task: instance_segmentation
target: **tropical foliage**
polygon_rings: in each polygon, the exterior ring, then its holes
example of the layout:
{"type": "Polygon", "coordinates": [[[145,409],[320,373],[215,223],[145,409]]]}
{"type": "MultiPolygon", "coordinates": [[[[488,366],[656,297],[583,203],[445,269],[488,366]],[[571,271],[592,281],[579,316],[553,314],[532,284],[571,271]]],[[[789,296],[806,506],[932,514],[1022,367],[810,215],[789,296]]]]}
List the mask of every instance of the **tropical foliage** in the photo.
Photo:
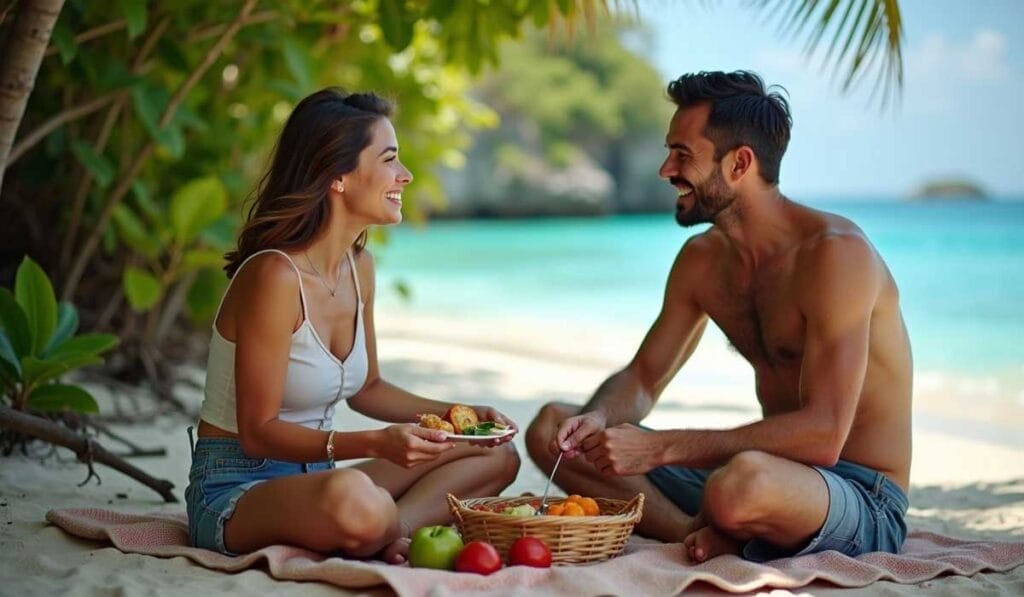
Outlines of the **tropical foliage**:
{"type": "Polygon", "coordinates": [[[78,368],[103,362],[101,355],[118,345],[118,337],[108,334],[76,334],[79,322],[78,312],[74,306],[66,302],[57,302],[51,283],[38,264],[26,257],[18,268],[14,292],[0,286],[0,382],[5,400],[16,409],[52,412],[67,409],[84,412],[98,412],[97,402],[86,390],[76,385],[58,383],[59,377],[78,368]]]}

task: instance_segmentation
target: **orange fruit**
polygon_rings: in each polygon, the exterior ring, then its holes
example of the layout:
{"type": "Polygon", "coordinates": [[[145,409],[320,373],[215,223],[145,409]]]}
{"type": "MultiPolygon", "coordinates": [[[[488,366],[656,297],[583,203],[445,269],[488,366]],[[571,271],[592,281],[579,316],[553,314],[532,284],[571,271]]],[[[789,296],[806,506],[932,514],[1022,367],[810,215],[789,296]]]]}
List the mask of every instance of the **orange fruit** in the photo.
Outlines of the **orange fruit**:
{"type": "Polygon", "coordinates": [[[585,516],[585,513],[583,509],[578,503],[574,502],[570,502],[565,504],[562,515],[567,516],[585,516]]]}
{"type": "Polygon", "coordinates": [[[572,494],[567,497],[566,502],[569,503],[577,503],[582,499],[580,495],[576,494],[572,494]]]}
{"type": "Polygon", "coordinates": [[[560,504],[553,504],[548,506],[546,514],[552,516],[559,516],[563,514],[564,504],[558,503],[560,504]]]}
{"type": "Polygon", "coordinates": [[[586,516],[595,516],[600,514],[600,509],[596,501],[590,497],[582,497],[578,503],[583,510],[586,516]]]}

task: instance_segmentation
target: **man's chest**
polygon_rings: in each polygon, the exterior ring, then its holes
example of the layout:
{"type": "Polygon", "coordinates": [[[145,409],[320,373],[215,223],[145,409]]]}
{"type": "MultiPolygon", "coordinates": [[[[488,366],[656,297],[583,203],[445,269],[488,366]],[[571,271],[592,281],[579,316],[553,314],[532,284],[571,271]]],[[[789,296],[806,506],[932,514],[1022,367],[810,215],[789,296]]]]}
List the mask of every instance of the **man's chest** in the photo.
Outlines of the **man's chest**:
{"type": "Polygon", "coordinates": [[[766,365],[775,368],[798,366],[803,352],[805,324],[799,308],[799,299],[792,267],[787,263],[772,268],[753,273],[723,268],[720,275],[708,284],[704,307],[711,319],[720,327],[736,350],[757,368],[766,365]]]}

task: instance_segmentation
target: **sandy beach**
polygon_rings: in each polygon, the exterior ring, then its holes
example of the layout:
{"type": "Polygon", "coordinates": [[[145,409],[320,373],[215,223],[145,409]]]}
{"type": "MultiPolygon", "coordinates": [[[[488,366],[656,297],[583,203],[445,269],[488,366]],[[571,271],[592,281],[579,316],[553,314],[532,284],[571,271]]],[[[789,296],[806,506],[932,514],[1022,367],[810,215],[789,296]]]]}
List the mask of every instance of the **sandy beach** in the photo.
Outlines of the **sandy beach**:
{"type": "MultiPolygon", "coordinates": [[[[163,504],[156,493],[114,471],[98,467],[103,483],[78,487],[87,470],[66,452],[58,452],[61,462],[16,455],[0,460],[0,595],[176,595],[189,592],[250,594],[311,595],[344,593],[330,584],[278,582],[259,569],[229,576],[199,567],[182,558],[165,559],[123,554],[112,548],[74,539],[44,521],[45,512],[56,507],[106,507],[126,512],[181,511],[183,504],[163,504]]],[[[491,403],[525,427],[543,403],[554,400],[581,404],[607,375],[628,361],[645,330],[603,326],[599,329],[555,321],[518,321],[497,317],[485,320],[432,317],[395,310],[378,315],[378,348],[384,377],[415,392],[440,399],[473,404],[491,403]]],[[[910,527],[965,538],[1024,541],[1024,398],[1020,372],[975,380],[924,370],[915,375],[914,435],[910,527]]],[[[758,418],[750,369],[717,334],[710,333],[644,424],[657,428],[731,426],[758,418]]],[[[180,498],[187,483],[189,452],[185,419],[165,416],[145,426],[117,427],[117,431],[145,446],[167,448],[167,457],[138,459],[135,464],[174,483],[180,498]]],[[[1006,573],[942,578],[911,586],[880,582],[858,593],[910,595],[926,588],[931,595],[1024,594],[1024,565],[1006,573]]],[[[524,462],[519,477],[506,494],[543,490],[544,478],[527,458],[521,437],[516,438],[524,462]]],[[[340,407],[335,426],[344,429],[364,428],[376,423],[340,407]]],[[[822,584],[792,592],[776,591],[772,595],[831,594],[842,590],[822,584]]],[[[179,394],[197,409],[202,393],[183,384],[179,394]]],[[[91,385],[103,405],[113,399],[104,388],[91,385]]],[[[201,381],[201,368],[188,372],[201,381]]],[[[371,594],[391,594],[385,588],[371,594]]]]}

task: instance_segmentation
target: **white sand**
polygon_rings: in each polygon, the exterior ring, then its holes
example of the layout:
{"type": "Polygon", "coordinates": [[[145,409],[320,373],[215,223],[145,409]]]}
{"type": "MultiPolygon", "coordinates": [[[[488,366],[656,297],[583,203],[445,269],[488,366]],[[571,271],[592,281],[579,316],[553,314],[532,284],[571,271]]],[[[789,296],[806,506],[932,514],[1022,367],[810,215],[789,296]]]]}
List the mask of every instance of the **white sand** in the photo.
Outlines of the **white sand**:
{"type": "MultiPolygon", "coordinates": [[[[85,476],[85,467],[74,462],[39,464],[35,458],[16,456],[0,461],[0,595],[176,595],[188,592],[299,595],[339,594],[334,586],[315,583],[278,582],[257,569],[231,576],[199,568],[182,558],[166,559],[121,554],[114,549],[71,538],[43,521],[47,509],[62,507],[108,507],[130,512],[181,511],[183,504],[164,505],[155,493],[114,471],[98,466],[104,484],[76,487],[85,476]]],[[[525,426],[543,403],[553,399],[582,404],[601,380],[630,358],[645,329],[583,328],[559,322],[522,322],[496,318],[488,321],[456,320],[392,312],[378,322],[380,362],[386,378],[420,394],[458,402],[493,404],[525,426]]],[[[960,537],[1024,541],[1024,408],[1021,375],[973,380],[922,371],[916,376],[914,456],[910,526],[960,537]]],[[[683,426],[726,427],[757,418],[750,367],[729,351],[720,336],[711,332],[645,423],[656,428],[683,426]]],[[[168,457],[136,460],[138,465],[175,483],[180,498],[186,485],[189,454],[184,420],[164,418],[144,427],[116,429],[146,446],[166,446],[168,457]]],[[[878,582],[867,590],[872,594],[911,594],[923,589],[940,595],[1024,594],[1024,566],[1007,573],[943,578],[912,587],[878,582]]],[[[542,490],[544,478],[527,459],[521,436],[516,440],[525,461],[519,477],[507,494],[542,490]]],[[[374,423],[341,408],[336,425],[350,430],[374,423]]],[[[828,594],[840,591],[827,585],[813,585],[797,592],[775,591],[773,595],[828,594]]],[[[201,396],[185,387],[181,392],[196,407],[201,396]]]]}

